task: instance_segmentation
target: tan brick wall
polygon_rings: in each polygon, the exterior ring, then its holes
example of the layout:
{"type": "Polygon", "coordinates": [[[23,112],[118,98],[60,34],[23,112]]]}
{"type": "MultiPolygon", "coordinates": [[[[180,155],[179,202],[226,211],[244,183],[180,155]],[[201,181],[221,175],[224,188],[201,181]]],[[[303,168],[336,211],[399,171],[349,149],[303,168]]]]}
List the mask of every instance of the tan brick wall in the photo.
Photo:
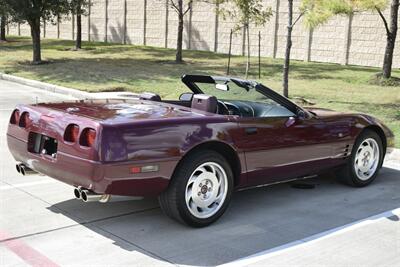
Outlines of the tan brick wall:
{"type": "MultiPolygon", "coordinates": [[[[377,13],[356,13],[350,20],[348,16],[336,16],[323,25],[312,31],[306,28],[301,19],[296,25],[293,31],[292,59],[307,60],[323,62],[344,63],[369,66],[381,66],[386,40],[384,28],[381,20],[377,13]]],[[[167,11],[166,0],[91,0],[92,4],[90,16],[90,39],[96,41],[104,41],[120,43],[124,43],[124,31],[126,27],[126,42],[132,44],[145,45],[174,48],[176,44],[178,20],[176,12],[169,6],[167,11]],[[126,22],[124,18],[124,5],[126,1],[126,22]]],[[[185,16],[184,33],[183,40],[185,49],[207,50],[227,53],[229,48],[229,40],[230,30],[235,26],[235,21],[230,18],[224,19],[216,13],[215,6],[208,3],[195,1],[192,12],[185,16]]],[[[276,57],[281,58],[284,54],[286,39],[287,11],[287,0],[263,0],[265,6],[269,6],[278,11],[264,26],[251,25],[250,30],[250,45],[251,55],[257,56],[258,52],[258,34],[261,33],[261,54],[265,56],[274,57],[274,47],[276,47],[276,57]]],[[[61,39],[73,39],[73,33],[72,18],[63,18],[59,25],[61,39]]],[[[243,31],[239,30],[233,35],[232,48],[232,54],[243,54],[243,31]]],[[[49,22],[46,26],[46,38],[57,38],[57,25],[51,25],[49,22]]],[[[393,64],[395,68],[400,68],[400,38],[398,38],[393,64]]],[[[83,17],[82,22],[83,40],[88,40],[88,17],[83,17]]],[[[20,26],[20,34],[30,36],[30,30],[28,25],[24,24],[20,26]]],[[[294,20],[299,14],[299,0],[294,3],[294,20]]],[[[18,34],[17,24],[10,25],[9,34],[18,34]]],[[[221,8],[230,8],[226,5],[221,8]]]]}
{"type": "Polygon", "coordinates": [[[122,0],[108,0],[107,12],[108,16],[107,27],[107,41],[112,42],[121,43],[123,42],[124,34],[124,13],[123,9],[124,1],[122,0]]]}
{"type": "Polygon", "coordinates": [[[352,23],[351,40],[350,44],[349,61],[350,64],[358,64],[368,66],[374,66],[378,62],[382,61],[383,57],[383,53],[385,46],[385,31],[382,22],[377,14],[369,13],[362,14],[356,14],[353,19],[352,23]]]}
{"type": "Polygon", "coordinates": [[[105,39],[105,1],[103,0],[92,0],[91,12],[90,17],[90,37],[92,41],[104,41],[105,39]]]}
{"type": "Polygon", "coordinates": [[[198,2],[193,5],[192,19],[191,38],[191,49],[199,50],[203,50],[214,51],[215,26],[215,17],[216,19],[215,7],[206,3],[202,3],[198,2]]]}
{"type": "Polygon", "coordinates": [[[61,39],[71,39],[73,38],[73,34],[72,29],[73,29],[72,24],[72,18],[71,16],[61,17],[59,24],[60,36],[61,39]]]}
{"type": "Polygon", "coordinates": [[[345,22],[347,18],[342,16],[343,17],[336,17],[332,19],[325,24],[320,27],[313,30],[312,35],[310,58],[311,61],[319,61],[337,63],[342,63],[344,55],[345,39],[345,22]]]}
{"type": "Polygon", "coordinates": [[[166,5],[165,1],[157,0],[147,0],[146,23],[146,45],[164,47],[165,45],[165,29],[166,25],[165,21],[166,17],[166,5]]]}
{"type": "MultiPolygon", "coordinates": [[[[46,38],[57,38],[57,25],[55,21],[54,23],[49,21],[45,23],[45,32],[46,38]]],[[[41,33],[43,37],[44,35],[44,28],[42,25],[41,33]]]]}
{"type": "Polygon", "coordinates": [[[26,22],[25,24],[21,24],[20,27],[20,31],[21,35],[25,36],[29,36],[31,35],[30,32],[30,28],[28,24],[26,22]]]}

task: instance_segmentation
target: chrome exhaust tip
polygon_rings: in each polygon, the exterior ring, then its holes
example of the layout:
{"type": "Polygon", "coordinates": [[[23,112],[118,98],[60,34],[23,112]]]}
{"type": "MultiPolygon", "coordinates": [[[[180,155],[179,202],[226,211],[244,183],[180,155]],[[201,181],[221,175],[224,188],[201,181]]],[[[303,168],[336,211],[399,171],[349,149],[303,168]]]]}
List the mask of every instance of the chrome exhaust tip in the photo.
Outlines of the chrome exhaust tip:
{"type": "Polygon", "coordinates": [[[16,164],[16,169],[18,173],[21,173],[20,164],[16,164]]]}
{"type": "Polygon", "coordinates": [[[104,203],[108,202],[111,198],[111,195],[107,194],[98,194],[88,190],[83,189],[85,190],[81,190],[81,199],[85,202],[99,202],[104,203]]]}
{"type": "Polygon", "coordinates": [[[74,195],[77,199],[81,199],[82,195],[81,197],[81,188],[79,187],[75,188],[73,191],[74,195]]]}
{"type": "Polygon", "coordinates": [[[19,169],[19,174],[20,172],[23,176],[34,175],[38,174],[37,172],[31,169],[23,164],[18,164],[16,168],[17,168],[17,172],[19,169]]]}

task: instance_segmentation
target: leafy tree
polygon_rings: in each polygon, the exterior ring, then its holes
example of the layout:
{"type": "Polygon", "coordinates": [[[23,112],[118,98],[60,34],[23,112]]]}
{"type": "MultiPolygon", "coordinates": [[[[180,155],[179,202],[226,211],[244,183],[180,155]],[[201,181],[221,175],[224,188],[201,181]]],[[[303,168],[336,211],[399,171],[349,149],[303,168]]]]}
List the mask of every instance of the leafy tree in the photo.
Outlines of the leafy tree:
{"type": "Polygon", "coordinates": [[[0,41],[6,41],[6,26],[8,22],[8,7],[4,1],[2,0],[0,0],[0,41]]]}
{"type": "Polygon", "coordinates": [[[68,0],[43,0],[39,1],[35,0],[1,0],[6,3],[9,8],[9,13],[14,21],[25,22],[29,24],[31,30],[31,34],[33,46],[33,57],[32,64],[38,64],[42,63],[41,52],[40,25],[41,18],[47,21],[54,22],[54,18],[62,14],[68,14],[70,6],[68,0]]]}
{"type": "Polygon", "coordinates": [[[183,41],[184,20],[184,16],[191,10],[194,0],[168,0],[169,5],[170,5],[177,14],[178,16],[178,33],[177,38],[176,59],[176,63],[182,63],[183,61],[182,53],[183,41]]]}
{"type": "Polygon", "coordinates": [[[232,3],[235,8],[220,8],[219,12],[223,15],[224,19],[228,16],[236,20],[235,26],[233,30],[235,32],[243,28],[246,34],[247,44],[247,53],[246,74],[246,78],[248,77],[248,73],[250,68],[250,24],[254,24],[256,26],[260,26],[265,24],[269,19],[272,15],[272,11],[270,7],[264,8],[261,0],[221,0],[217,1],[219,4],[226,3],[232,3]]]}
{"type": "Polygon", "coordinates": [[[88,0],[70,0],[70,7],[72,14],[76,14],[76,34],[75,49],[77,50],[82,48],[82,15],[87,15],[87,9],[89,5],[90,4],[88,0]]]}
{"type": "Polygon", "coordinates": [[[386,45],[382,70],[382,77],[386,79],[391,77],[393,57],[398,27],[399,0],[304,0],[304,7],[308,7],[310,10],[309,14],[306,19],[308,24],[313,27],[322,23],[329,19],[331,16],[339,14],[351,14],[356,12],[369,11],[376,12],[380,17],[386,32],[386,45]],[[390,2],[390,13],[388,19],[383,13],[384,10],[388,8],[390,2]]]}

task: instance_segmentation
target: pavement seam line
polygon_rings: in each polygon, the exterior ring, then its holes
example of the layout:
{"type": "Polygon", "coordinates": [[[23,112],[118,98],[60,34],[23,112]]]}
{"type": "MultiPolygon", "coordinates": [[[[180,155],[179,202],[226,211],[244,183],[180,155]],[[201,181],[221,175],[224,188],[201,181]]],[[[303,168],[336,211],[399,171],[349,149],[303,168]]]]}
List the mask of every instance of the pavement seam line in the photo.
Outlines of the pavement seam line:
{"type": "Polygon", "coordinates": [[[151,208],[143,210],[137,211],[133,211],[128,213],[118,214],[119,215],[110,216],[89,221],[85,221],[80,223],[79,222],[77,223],[65,226],[37,232],[18,236],[13,237],[5,239],[1,239],[0,242],[1,243],[13,240],[30,237],[34,236],[48,233],[56,231],[70,228],[82,225],[84,226],[89,225],[89,226],[94,223],[99,222],[110,219],[127,216],[137,214],[143,213],[149,211],[158,209],[158,207],[156,208],[151,208]]]}
{"type": "MultiPolygon", "coordinates": [[[[24,187],[28,187],[37,185],[48,184],[55,183],[55,181],[54,180],[44,179],[45,180],[40,180],[33,182],[28,182],[24,183],[14,184],[12,186],[8,184],[4,186],[0,186],[0,191],[4,191],[6,190],[20,188],[24,187]]],[[[5,182],[3,181],[2,181],[3,183],[5,182]]]]}
{"type": "MultiPolygon", "coordinates": [[[[0,240],[0,243],[3,243],[19,239],[38,235],[42,234],[70,228],[81,225],[85,225],[85,226],[97,228],[104,232],[117,238],[132,246],[136,247],[142,250],[151,255],[167,262],[176,266],[177,265],[162,257],[138,245],[108,231],[104,229],[99,226],[94,225],[94,223],[110,219],[136,214],[142,213],[153,210],[159,209],[159,207],[155,207],[139,211],[134,211],[127,213],[111,216],[104,218],[97,219],[90,221],[85,221],[81,218],[72,214],[67,211],[60,208],[55,204],[50,203],[45,200],[30,193],[20,188],[14,187],[15,189],[27,194],[32,197],[49,205],[54,206],[62,213],[65,213],[79,220],[83,220],[83,222],[63,227],[53,229],[45,231],[34,233],[22,236],[14,237],[6,239],[0,240]]],[[[13,185],[3,181],[6,184],[10,186],[14,186],[13,185]]]]}
{"type": "Polygon", "coordinates": [[[131,245],[140,249],[153,256],[153,257],[157,257],[158,259],[163,260],[169,263],[174,265],[175,266],[180,266],[172,262],[167,259],[160,256],[155,253],[152,252],[130,241],[110,232],[109,231],[104,229],[99,226],[95,225],[92,225],[92,227],[97,228],[102,231],[119,239],[131,245]]]}
{"type": "Polygon", "coordinates": [[[61,212],[61,213],[66,214],[71,217],[75,219],[72,220],[79,221],[75,224],[69,225],[67,226],[56,228],[44,231],[18,236],[7,239],[4,239],[0,240],[0,243],[14,239],[16,239],[28,237],[38,235],[63,229],[81,225],[85,225],[94,223],[99,222],[105,220],[121,217],[130,215],[143,213],[149,211],[159,209],[159,207],[154,207],[143,210],[127,212],[128,213],[119,214],[102,218],[91,220],[84,220],[84,219],[72,214],[69,212],[65,210],[58,207],[57,204],[53,204],[24,190],[20,188],[15,187],[11,184],[4,181],[1,181],[4,183],[15,188],[17,190],[29,195],[37,200],[38,200],[47,204],[48,205],[53,206],[61,212]],[[83,222],[78,222],[81,221],[83,222]]]}
{"type": "Polygon", "coordinates": [[[314,243],[325,239],[331,237],[336,234],[341,234],[345,232],[349,231],[357,227],[361,227],[370,224],[374,222],[374,220],[379,220],[385,218],[389,218],[393,216],[400,216],[400,207],[395,209],[390,210],[361,219],[354,222],[330,229],[307,237],[292,241],[282,245],[268,249],[240,259],[230,262],[223,264],[217,266],[220,267],[226,267],[247,266],[253,264],[258,264],[269,257],[283,253],[288,250],[297,248],[297,247],[314,243]]]}

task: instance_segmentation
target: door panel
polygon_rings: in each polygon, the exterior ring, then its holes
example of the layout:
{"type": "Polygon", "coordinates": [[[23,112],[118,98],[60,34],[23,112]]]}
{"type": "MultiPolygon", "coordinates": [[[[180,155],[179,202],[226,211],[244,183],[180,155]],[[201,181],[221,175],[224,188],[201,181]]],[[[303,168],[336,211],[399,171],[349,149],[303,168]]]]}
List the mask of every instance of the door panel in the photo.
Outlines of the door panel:
{"type": "Polygon", "coordinates": [[[247,171],[247,176],[249,185],[264,184],[311,174],[315,173],[321,168],[325,168],[331,158],[333,150],[332,143],[335,139],[324,122],[315,118],[305,119],[299,119],[292,117],[275,117],[271,118],[238,118],[239,127],[235,135],[235,143],[237,147],[245,152],[247,171]]]}

